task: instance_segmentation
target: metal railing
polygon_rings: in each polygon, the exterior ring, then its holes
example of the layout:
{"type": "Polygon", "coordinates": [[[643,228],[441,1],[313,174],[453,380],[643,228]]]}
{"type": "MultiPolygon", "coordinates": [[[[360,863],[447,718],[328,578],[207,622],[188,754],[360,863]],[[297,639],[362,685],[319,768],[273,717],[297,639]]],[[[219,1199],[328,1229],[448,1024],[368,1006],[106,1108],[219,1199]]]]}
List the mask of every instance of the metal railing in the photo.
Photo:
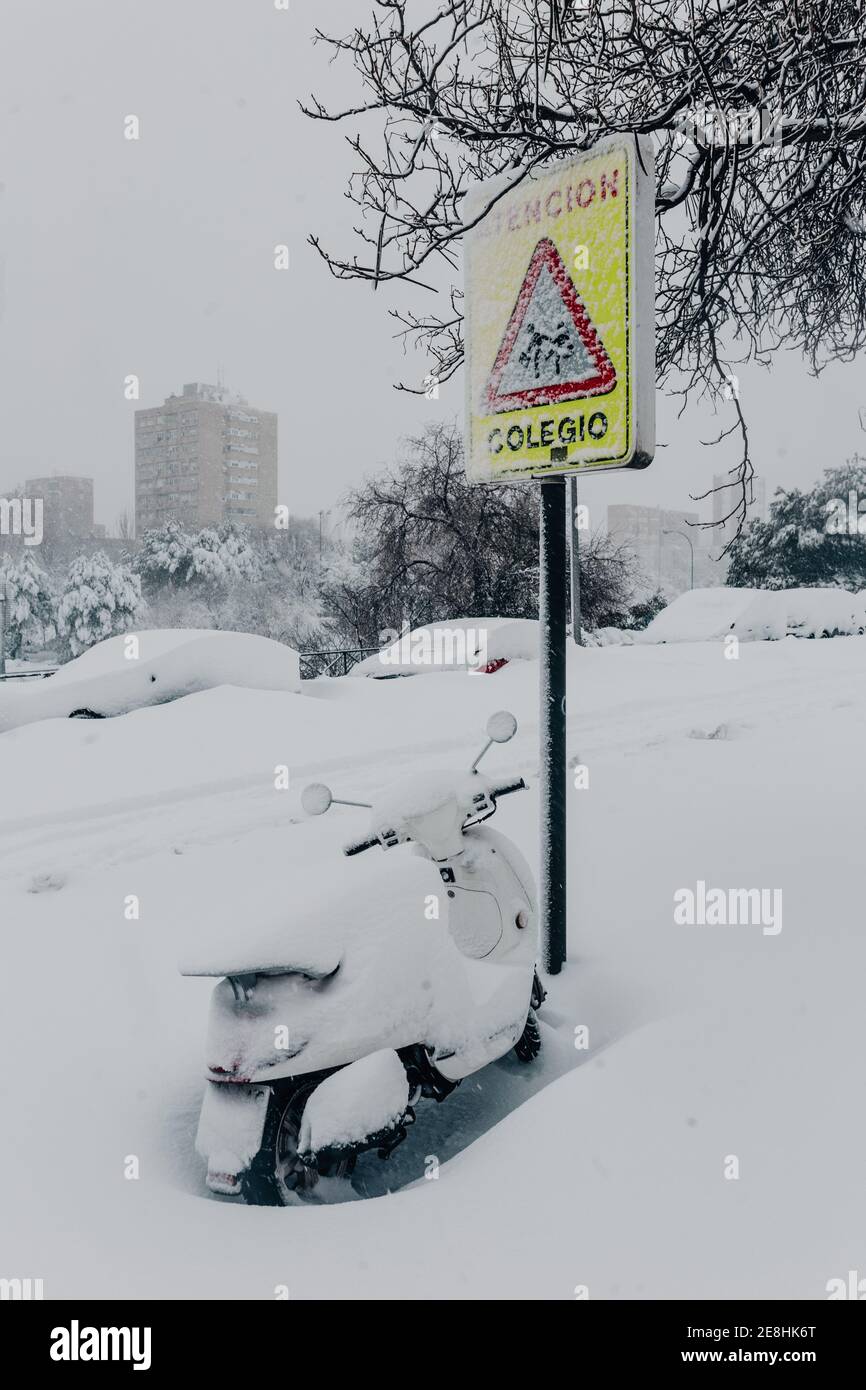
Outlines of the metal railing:
{"type": "Polygon", "coordinates": [[[319,651],[300,653],[301,679],[312,679],[322,676],[345,676],[359,662],[368,656],[377,653],[381,648],[336,648],[319,651]]]}

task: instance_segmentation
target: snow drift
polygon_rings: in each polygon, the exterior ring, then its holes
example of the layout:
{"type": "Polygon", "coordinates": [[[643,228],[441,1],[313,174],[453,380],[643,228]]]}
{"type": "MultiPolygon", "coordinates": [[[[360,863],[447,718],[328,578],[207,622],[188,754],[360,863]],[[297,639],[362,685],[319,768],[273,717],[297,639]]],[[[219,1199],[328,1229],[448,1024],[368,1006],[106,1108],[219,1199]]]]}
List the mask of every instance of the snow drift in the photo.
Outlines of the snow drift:
{"type": "MultiPolygon", "coordinates": [[[[491,679],[308,681],[303,695],[226,687],[101,723],[61,720],[26,726],[0,742],[6,816],[0,860],[0,965],[11,988],[0,1013],[5,1123],[0,1129],[2,1275],[40,1274],[47,1298],[271,1300],[278,1282],[296,1299],[437,1298],[514,1298],[528,1269],[532,1297],[572,1300],[578,1283],[597,1299],[825,1298],[827,1280],[860,1265],[865,1244],[863,1107],[850,1102],[862,1087],[862,993],[866,948],[860,913],[861,803],[866,761],[860,714],[866,637],[842,642],[751,642],[729,663],[710,642],[569,651],[569,753],[591,767],[592,791],[570,800],[571,957],[540,1012],[545,1047],[531,1068],[505,1057],[439,1105],[424,1102],[406,1140],[386,1163],[362,1154],[352,1182],[358,1199],[275,1212],[208,1197],[194,1141],[205,1082],[203,1044],[213,980],[178,976],[179,949],[198,967],[224,946],[269,945],[285,920],[304,918],[314,950],[367,951],[366,939],[338,940],[329,916],[336,896],[351,894],[363,919],[398,886],[422,919],[431,866],[401,850],[344,859],[341,844],[365,832],[368,812],[343,806],[309,823],[295,800],[306,780],[325,777],[342,794],[373,802],[396,771],[462,765],[479,747],[486,717],[506,705],[520,721],[515,741],[489,751],[489,767],[531,774],[537,765],[537,671],[516,660],[491,679]],[[783,887],[785,930],[773,938],[747,927],[677,926],[672,893],[699,877],[713,884],[783,887]],[[740,1154],[742,1180],[724,1180],[723,1158],[740,1154]],[[273,768],[290,765],[293,791],[275,789],[273,768]],[[140,1157],[141,1181],[124,1180],[123,1158],[140,1157]],[[124,919],[127,894],[141,897],[141,921],[124,919]],[[586,1024],[588,1048],[577,1050],[575,1026],[586,1024]],[[726,726],[728,738],[693,735],[726,726]]],[[[530,854],[539,834],[537,798],[508,797],[497,821],[530,854]]],[[[415,922],[405,921],[400,951],[414,951],[415,922]]]]}

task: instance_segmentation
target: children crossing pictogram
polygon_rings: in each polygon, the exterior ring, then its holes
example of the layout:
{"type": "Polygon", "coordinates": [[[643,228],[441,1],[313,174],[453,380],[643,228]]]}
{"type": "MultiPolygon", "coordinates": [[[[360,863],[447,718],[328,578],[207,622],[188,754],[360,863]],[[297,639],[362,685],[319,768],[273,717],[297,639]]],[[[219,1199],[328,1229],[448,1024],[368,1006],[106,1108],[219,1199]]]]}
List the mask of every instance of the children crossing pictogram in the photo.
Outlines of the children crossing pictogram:
{"type": "Polygon", "coordinates": [[[536,244],[486,387],[486,409],[495,413],[606,394],[617,384],[616,372],[554,242],[545,236],[536,244]]]}

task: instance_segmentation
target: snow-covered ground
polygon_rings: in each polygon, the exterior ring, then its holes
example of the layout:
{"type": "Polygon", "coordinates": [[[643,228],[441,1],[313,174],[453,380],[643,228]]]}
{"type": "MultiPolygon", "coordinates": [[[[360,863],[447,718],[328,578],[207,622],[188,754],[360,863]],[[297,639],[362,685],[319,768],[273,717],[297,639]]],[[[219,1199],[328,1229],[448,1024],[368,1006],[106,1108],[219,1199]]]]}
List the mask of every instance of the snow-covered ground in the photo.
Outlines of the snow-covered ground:
{"type": "MultiPolygon", "coordinates": [[[[42,1277],[46,1296],[268,1299],[284,1284],[293,1298],[565,1298],[584,1285],[592,1298],[824,1297],[827,1280],[866,1266],[863,984],[866,974],[859,811],[866,773],[866,638],[745,643],[731,660],[720,641],[571,650],[569,756],[589,769],[589,787],[570,793],[569,965],[548,987],[542,1060],[527,1068],[510,1057],[465,1082],[443,1105],[422,1104],[416,1126],[388,1163],[364,1155],[355,1174],[358,1200],[300,1208],[249,1208],[207,1195],[195,1143],[210,983],[177,974],[189,924],[243,933],[277,908],[315,923],[316,904],[294,892],[314,861],[349,885],[356,862],[340,856],[341,842],[366,831],[365,812],[339,808],[310,823],[297,801],[305,782],[325,779],[338,795],[367,799],[399,772],[467,764],[492,710],[511,707],[521,722],[515,742],[491,751],[487,766],[523,772],[533,790],[505,801],[494,823],[536,858],[536,664],[514,661],[493,676],[441,674],[395,681],[321,680],[296,693],[221,687],[102,722],[57,720],[28,724],[0,736],[0,909],[3,999],[0,1277],[42,1277]],[[701,881],[709,887],[782,889],[783,928],[676,924],[674,894],[701,881]],[[275,789],[278,766],[291,768],[292,790],[275,789]],[[124,916],[130,894],[141,902],[138,921],[124,916]],[[574,1048],[575,1029],[586,1027],[589,1049],[574,1048]]],[[[371,851],[387,892],[392,860],[371,851]]]]}

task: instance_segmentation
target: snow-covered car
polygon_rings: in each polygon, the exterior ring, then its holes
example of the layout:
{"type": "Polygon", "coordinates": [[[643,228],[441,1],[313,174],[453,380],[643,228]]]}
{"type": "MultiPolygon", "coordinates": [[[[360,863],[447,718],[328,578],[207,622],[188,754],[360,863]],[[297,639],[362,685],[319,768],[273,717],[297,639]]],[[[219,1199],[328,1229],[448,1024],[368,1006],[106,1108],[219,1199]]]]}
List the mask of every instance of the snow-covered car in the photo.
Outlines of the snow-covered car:
{"type": "Polygon", "coordinates": [[[513,659],[533,659],[538,653],[538,623],[534,620],[497,617],[451,619],[420,626],[404,632],[394,641],[355,666],[350,675],[381,679],[385,678],[445,671],[469,673],[492,672],[513,659]]]}
{"type": "Polygon", "coordinates": [[[299,653],[269,638],[236,632],[183,629],[126,633],[102,641],[47,678],[0,689],[0,732],[44,719],[71,717],[109,717],[147,706],[160,704],[222,685],[295,692],[300,690],[299,653]]]}
{"type": "Polygon", "coordinates": [[[781,590],[718,587],[688,591],[677,597],[654,618],[643,632],[635,634],[635,643],[643,644],[720,640],[731,633],[744,641],[777,640],[788,636],[812,638],[860,634],[866,629],[866,591],[852,592],[838,588],[796,588],[781,590]]]}

